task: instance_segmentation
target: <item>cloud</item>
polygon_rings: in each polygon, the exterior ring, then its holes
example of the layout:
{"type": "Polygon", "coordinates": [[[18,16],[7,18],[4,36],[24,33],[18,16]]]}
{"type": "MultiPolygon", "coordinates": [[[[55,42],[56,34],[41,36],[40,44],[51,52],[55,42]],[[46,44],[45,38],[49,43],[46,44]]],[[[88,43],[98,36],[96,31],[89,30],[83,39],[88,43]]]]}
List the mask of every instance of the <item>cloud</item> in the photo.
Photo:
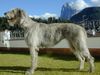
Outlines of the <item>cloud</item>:
{"type": "Polygon", "coordinates": [[[57,15],[52,13],[47,13],[49,12],[45,13],[42,15],[32,15],[34,16],[30,15],[28,16],[36,18],[48,19],[49,17],[53,17],[57,18],[57,15]]]}
{"type": "Polygon", "coordinates": [[[40,18],[40,16],[36,15],[34,15],[29,17],[40,18]]]}
{"type": "Polygon", "coordinates": [[[81,10],[87,7],[89,7],[89,3],[88,5],[84,0],[76,0],[75,2],[71,2],[70,5],[72,8],[79,10],[81,10]]]}
{"type": "Polygon", "coordinates": [[[46,13],[42,15],[41,16],[41,17],[46,18],[53,17],[57,17],[57,15],[52,13],[46,13]]]}
{"type": "Polygon", "coordinates": [[[91,0],[92,4],[95,6],[100,6],[100,0],[91,0]]]}
{"type": "Polygon", "coordinates": [[[34,16],[30,15],[28,16],[31,18],[34,16]]]}

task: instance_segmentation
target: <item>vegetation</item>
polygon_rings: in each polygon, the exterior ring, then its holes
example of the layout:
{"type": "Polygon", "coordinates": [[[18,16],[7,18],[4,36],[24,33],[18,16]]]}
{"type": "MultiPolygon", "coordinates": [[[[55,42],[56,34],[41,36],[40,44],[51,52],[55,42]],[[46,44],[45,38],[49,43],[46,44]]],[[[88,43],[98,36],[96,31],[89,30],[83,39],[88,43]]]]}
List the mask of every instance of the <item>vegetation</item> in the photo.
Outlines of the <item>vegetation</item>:
{"type": "MultiPolygon", "coordinates": [[[[6,30],[4,29],[13,30],[24,30],[17,25],[13,27],[8,25],[10,24],[8,24],[6,18],[4,17],[0,17],[0,30],[6,30]]],[[[52,23],[56,23],[67,22],[71,22],[67,20],[63,21],[59,18],[57,19],[54,17],[49,17],[48,19],[36,18],[32,18],[32,20],[33,20],[40,23],[48,23],[46,24],[52,23]]]]}
{"type": "MultiPolygon", "coordinates": [[[[39,57],[39,61],[37,70],[36,70],[34,75],[100,75],[100,61],[96,59],[95,66],[96,64],[96,71],[93,73],[89,73],[87,72],[88,66],[89,65],[85,63],[85,67],[86,67],[83,71],[79,72],[80,71],[76,70],[77,65],[78,67],[79,62],[75,60],[77,59],[75,57],[63,56],[58,56],[54,55],[56,56],[48,55],[40,55],[39,57]]],[[[25,75],[26,68],[27,70],[30,66],[30,62],[31,60],[29,55],[19,54],[0,54],[0,75],[25,75]]]]}
{"type": "MultiPolygon", "coordinates": [[[[48,19],[36,18],[33,17],[32,20],[36,21],[36,22],[49,24],[52,23],[69,23],[72,21],[68,20],[61,20],[60,18],[50,17],[48,19]]],[[[0,30],[5,30],[6,29],[14,31],[21,31],[24,30],[17,25],[13,27],[8,24],[6,18],[4,17],[0,17],[0,30]]],[[[100,21],[93,20],[95,21],[88,21],[84,22],[84,26],[83,25],[81,26],[85,27],[86,30],[91,29],[93,29],[94,27],[95,31],[96,31],[100,32],[100,25],[99,27],[100,21]]],[[[81,25],[81,24],[80,23],[80,25],[81,25]]]]}
{"type": "Polygon", "coordinates": [[[47,19],[35,18],[33,18],[31,19],[37,22],[49,24],[50,23],[67,23],[72,21],[66,20],[61,20],[60,18],[50,17],[47,19]]]}
{"type": "Polygon", "coordinates": [[[21,30],[23,29],[17,26],[19,25],[17,25],[13,27],[9,25],[5,17],[0,17],[0,31],[7,29],[10,30],[21,30]]]}
{"type": "Polygon", "coordinates": [[[7,18],[1,17],[0,18],[0,30],[8,29],[8,25],[6,19],[7,18]]]}

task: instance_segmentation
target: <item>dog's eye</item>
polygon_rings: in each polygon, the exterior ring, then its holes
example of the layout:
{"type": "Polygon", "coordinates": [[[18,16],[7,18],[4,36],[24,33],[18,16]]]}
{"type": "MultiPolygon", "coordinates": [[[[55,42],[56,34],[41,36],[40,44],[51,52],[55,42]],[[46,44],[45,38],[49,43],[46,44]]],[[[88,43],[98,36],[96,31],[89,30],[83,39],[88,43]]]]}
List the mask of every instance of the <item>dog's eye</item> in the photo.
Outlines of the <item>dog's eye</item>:
{"type": "Polygon", "coordinates": [[[15,18],[8,18],[8,20],[13,20],[15,18]]]}

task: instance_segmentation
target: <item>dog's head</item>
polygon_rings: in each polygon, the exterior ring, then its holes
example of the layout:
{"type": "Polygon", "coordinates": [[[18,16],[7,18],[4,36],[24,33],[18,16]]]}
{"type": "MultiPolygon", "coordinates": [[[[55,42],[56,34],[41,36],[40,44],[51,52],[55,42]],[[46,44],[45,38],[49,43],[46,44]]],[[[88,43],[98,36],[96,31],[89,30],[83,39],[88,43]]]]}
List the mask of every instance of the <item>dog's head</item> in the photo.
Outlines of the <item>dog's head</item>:
{"type": "Polygon", "coordinates": [[[16,8],[12,10],[4,13],[4,14],[7,19],[7,23],[8,21],[9,25],[14,26],[15,25],[19,25],[21,20],[22,16],[26,15],[25,14],[23,10],[18,8],[16,8]]]}

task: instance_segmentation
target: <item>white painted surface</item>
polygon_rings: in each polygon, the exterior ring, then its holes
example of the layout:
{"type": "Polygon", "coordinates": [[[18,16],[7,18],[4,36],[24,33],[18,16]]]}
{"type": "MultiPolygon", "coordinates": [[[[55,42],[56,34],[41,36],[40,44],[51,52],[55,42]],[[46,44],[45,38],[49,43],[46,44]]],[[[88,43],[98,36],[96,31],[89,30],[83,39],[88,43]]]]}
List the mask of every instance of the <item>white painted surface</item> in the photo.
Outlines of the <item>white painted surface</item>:
{"type": "MultiPolygon", "coordinates": [[[[87,40],[88,48],[100,48],[100,37],[91,37],[93,38],[88,38],[87,40]]],[[[10,46],[13,47],[21,47],[24,48],[22,47],[26,48],[27,46],[24,40],[12,40],[14,41],[10,41],[10,46]]],[[[68,42],[66,40],[62,40],[62,41],[53,47],[54,48],[69,48],[68,42]]],[[[0,47],[5,47],[1,41],[0,42],[0,47]]]]}
{"type": "MultiPolygon", "coordinates": [[[[87,41],[88,48],[100,48],[100,37],[90,37],[92,38],[88,38],[87,41]]],[[[66,48],[67,47],[68,49],[69,46],[67,41],[66,40],[62,40],[62,41],[54,47],[59,48],[66,48]]]]}
{"type": "Polygon", "coordinates": [[[87,41],[88,47],[91,48],[100,48],[100,37],[96,37],[94,38],[93,36],[92,38],[88,38],[87,41]]]}

